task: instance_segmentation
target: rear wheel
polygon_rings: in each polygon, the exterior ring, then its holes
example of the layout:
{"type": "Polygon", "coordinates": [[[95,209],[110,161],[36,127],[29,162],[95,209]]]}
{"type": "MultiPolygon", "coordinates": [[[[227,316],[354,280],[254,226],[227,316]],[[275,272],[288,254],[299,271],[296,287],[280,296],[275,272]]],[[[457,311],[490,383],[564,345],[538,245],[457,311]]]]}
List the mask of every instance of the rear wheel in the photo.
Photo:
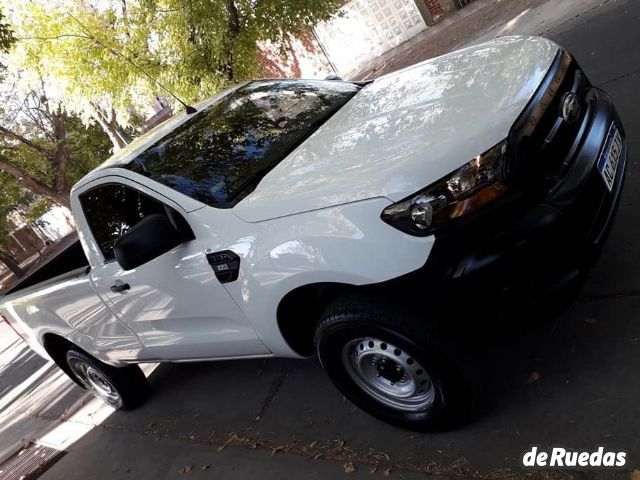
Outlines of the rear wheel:
{"type": "Polygon", "coordinates": [[[385,306],[366,298],[341,299],[330,306],[323,316],[316,330],[315,341],[316,352],[323,367],[339,390],[355,404],[370,414],[390,424],[417,431],[432,431],[450,428],[466,419],[471,405],[470,388],[451,357],[449,349],[445,349],[443,341],[425,328],[424,321],[412,315],[385,306]]]}
{"type": "Polygon", "coordinates": [[[75,347],[71,347],[67,352],[66,359],[72,373],[81,385],[110,406],[118,410],[131,410],[142,404],[148,396],[148,384],[146,378],[140,368],[135,365],[118,368],[105,364],[75,347]]]}

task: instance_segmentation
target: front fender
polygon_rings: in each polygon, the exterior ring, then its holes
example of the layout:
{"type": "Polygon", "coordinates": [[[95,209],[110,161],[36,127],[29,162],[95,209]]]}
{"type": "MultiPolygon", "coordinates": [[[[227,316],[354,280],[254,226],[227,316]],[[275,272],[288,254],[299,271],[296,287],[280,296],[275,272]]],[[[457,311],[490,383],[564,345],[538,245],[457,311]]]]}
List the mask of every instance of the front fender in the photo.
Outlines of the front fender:
{"type": "Polygon", "coordinates": [[[224,286],[252,322],[255,330],[263,343],[277,356],[297,356],[285,342],[277,326],[277,308],[286,294],[301,286],[326,282],[359,285],[379,283],[404,275],[420,268],[425,264],[434,242],[434,237],[419,238],[407,235],[389,226],[380,219],[380,213],[391,202],[382,197],[251,224],[255,227],[253,235],[245,237],[230,248],[241,256],[239,280],[224,286]]]}

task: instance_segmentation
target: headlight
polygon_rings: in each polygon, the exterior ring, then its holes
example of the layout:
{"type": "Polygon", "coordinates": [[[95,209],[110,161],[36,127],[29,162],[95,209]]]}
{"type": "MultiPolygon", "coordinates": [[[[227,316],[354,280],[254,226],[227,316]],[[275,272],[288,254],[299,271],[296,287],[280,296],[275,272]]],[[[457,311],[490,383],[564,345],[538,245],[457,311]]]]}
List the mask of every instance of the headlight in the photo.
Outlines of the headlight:
{"type": "Polygon", "coordinates": [[[389,206],[382,213],[381,217],[384,221],[406,233],[418,236],[427,236],[441,225],[449,220],[466,216],[505,194],[509,190],[504,180],[505,176],[507,142],[503,141],[485,153],[479,156],[435,184],[402,201],[389,206]]]}

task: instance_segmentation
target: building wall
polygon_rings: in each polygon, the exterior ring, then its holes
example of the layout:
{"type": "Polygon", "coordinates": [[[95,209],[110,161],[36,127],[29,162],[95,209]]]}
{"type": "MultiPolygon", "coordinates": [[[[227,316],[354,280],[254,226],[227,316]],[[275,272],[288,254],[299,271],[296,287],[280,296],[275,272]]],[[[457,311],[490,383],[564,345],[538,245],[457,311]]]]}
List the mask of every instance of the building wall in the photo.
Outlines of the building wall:
{"type": "Polygon", "coordinates": [[[455,0],[414,0],[426,24],[430,26],[434,25],[450,13],[458,9],[457,8],[455,0]]]}
{"type": "Polygon", "coordinates": [[[428,27],[415,0],[352,0],[341,7],[341,14],[315,27],[315,33],[324,50],[340,75],[344,75],[363,67],[369,61],[408,40],[428,27]]]}
{"type": "Polygon", "coordinates": [[[455,4],[454,0],[439,0],[442,6],[446,13],[452,12],[456,10],[457,8],[455,4]]]}
{"type": "MultiPolygon", "coordinates": [[[[10,234],[5,246],[5,251],[13,257],[19,262],[23,262],[31,257],[49,243],[57,241],[75,230],[75,225],[71,213],[67,208],[56,206],[47,212],[35,222],[28,224],[18,218],[11,218],[15,224],[15,228],[10,234]]],[[[3,266],[0,264],[0,274],[3,270],[3,266]]]]}
{"type": "Polygon", "coordinates": [[[281,44],[270,42],[262,42],[258,44],[259,54],[259,60],[265,69],[266,76],[277,78],[283,77],[288,78],[323,78],[336,73],[333,67],[312,32],[299,34],[294,38],[290,38],[281,44]]]}

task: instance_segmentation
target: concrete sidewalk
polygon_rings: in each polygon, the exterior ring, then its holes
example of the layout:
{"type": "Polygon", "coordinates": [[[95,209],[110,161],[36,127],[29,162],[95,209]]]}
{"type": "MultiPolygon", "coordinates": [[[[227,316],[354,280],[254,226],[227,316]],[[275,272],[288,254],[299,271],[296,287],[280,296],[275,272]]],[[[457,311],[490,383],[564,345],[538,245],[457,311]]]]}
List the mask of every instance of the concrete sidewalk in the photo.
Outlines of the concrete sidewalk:
{"type": "Polygon", "coordinates": [[[543,35],[551,29],[556,28],[569,21],[616,0],[476,0],[465,8],[449,16],[439,23],[425,30],[406,42],[380,56],[367,67],[349,73],[346,78],[364,80],[373,78],[468,45],[507,35],[543,35]]]}

